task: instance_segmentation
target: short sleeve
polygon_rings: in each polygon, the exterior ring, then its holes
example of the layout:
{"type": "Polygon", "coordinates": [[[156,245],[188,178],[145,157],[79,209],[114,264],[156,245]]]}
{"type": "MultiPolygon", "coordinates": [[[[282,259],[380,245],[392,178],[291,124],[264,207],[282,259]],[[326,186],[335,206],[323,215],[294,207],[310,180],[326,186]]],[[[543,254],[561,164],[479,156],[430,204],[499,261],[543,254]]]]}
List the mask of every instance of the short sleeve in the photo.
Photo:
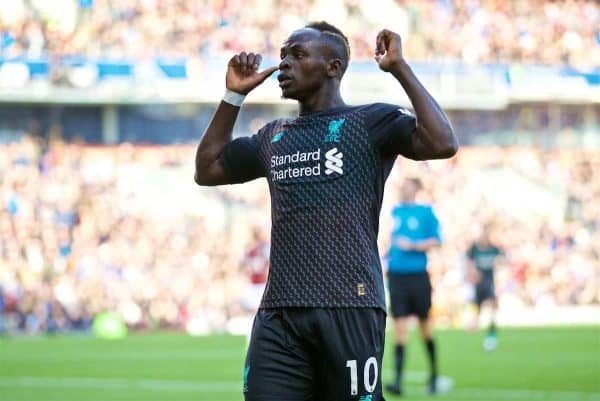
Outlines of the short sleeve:
{"type": "Polygon", "coordinates": [[[223,167],[231,183],[240,183],[252,180],[266,175],[259,156],[260,146],[258,134],[253,136],[237,138],[226,145],[219,157],[219,160],[223,167]]]}
{"type": "Polygon", "coordinates": [[[474,256],[475,250],[474,245],[471,245],[467,251],[467,256],[469,260],[474,260],[474,256]]]}
{"type": "Polygon", "coordinates": [[[494,247],[495,251],[495,256],[497,257],[504,256],[504,253],[502,249],[497,247],[494,247]]]}
{"type": "Polygon", "coordinates": [[[373,141],[383,154],[390,155],[402,155],[410,158],[414,158],[414,152],[412,146],[412,136],[416,128],[416,119],[410,112],[396,105],[381,103],[376,103],[367,108],[366,119],[368,132],[373,141]]]}

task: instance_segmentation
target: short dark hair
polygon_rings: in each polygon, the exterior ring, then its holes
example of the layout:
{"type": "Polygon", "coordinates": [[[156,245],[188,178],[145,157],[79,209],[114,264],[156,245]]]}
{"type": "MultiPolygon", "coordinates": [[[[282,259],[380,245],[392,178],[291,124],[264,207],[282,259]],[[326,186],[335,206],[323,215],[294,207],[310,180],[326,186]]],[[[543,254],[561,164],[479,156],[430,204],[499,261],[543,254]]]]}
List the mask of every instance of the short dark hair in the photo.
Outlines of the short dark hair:
{"type": "Polygon", "coordinates": [[[342,74],[346,71],[350,58],[350,48],[348,38],[344,35],[340,29],[324,21],[318,21],[316,22],[312,22],[306,25],[305,28],[310,28],[319,31],[328,42],[330,44],[336,58],[339,58],[342,62],[342,74]]]}

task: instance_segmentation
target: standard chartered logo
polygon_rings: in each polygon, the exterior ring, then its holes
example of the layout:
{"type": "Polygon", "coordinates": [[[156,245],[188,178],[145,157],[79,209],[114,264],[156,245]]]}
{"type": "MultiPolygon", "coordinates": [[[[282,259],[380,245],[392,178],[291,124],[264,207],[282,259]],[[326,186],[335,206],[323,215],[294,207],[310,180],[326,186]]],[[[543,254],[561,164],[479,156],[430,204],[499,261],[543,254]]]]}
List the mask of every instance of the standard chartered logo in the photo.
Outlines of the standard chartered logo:
{"type": "MultiPolygon", "coordinates": [[[[281,155],[275,155],[271,156],[271,176],[274,181],[292,179],[315,176],[320,176],[322,173],[322,168],[321,149],[316,149],[315,151],[303,152],[298,151],[294,153],[281,155]]],[[[342,160],[343,154],[336,148],[328,150],[325,154],[324,171],[326,175],[331,175],[332,173],[343,174],[343,164],[342,160]]]]}
{"type": "Polygon", "coordinates": [[[328,176],[333,173],[344,174],[342,169],[343,165],[342,157],[343,159],[343,153],[338,152],[337,148],[333,148],[328,151],[325,154],[326,159],[325,164],[325,168],[326,168],[325,172],[328,176]]]}

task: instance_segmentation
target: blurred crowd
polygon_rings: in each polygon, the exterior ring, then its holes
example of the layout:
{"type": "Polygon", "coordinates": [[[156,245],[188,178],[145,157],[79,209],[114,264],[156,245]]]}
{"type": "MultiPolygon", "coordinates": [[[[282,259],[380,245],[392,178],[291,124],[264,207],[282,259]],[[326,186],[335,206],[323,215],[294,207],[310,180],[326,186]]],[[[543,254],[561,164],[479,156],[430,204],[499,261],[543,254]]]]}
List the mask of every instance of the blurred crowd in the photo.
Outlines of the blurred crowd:
{"type": "MultiPolygon", "coordinates": [[[[93,148],[58,142],[47,148],[31,138],[0,147],[1,195],[3,205],[0,215],[0,307],[4,331],[18,328],[27,332],[88,328],[93,316],[105,310],[118,311],[129,326],[136,328],[159,328],[180,327],[192,321],[197,332],[223,326],[229,317],[227,309],[234,309],[242,278],[237,273],[239,247],[228,247],[222,234],[223,229],[199,215],[186,215],[183,204],[177,205],[177,199],[166,199],[163,191],[171,191],[164,182],[178,182],[175,189],[193,199],[194,187],[190,168],[181,169],[180,164],[191,157],[193,149],[93,148]],[[178,178],[169,177],[175,171],[178,178]]],[[[206,198],[194,206],[213,212],[206,198]]]]}
{"type": "Polygon", "coordinates": [[[349,38],[354,59],[372,59],[376,32],[385,27],[402,33],[405,56],[411,60],[426,61],[460,61],[468,63],[530,63],[550,65],[568,65],[584,69],[597,68],[600,64],[600,7],[596,0],[379,0],[375,2],[368,0],[138,0],[127,1],[107,0],[12,0],[3,3],[0,12],[0,55],[7,57],[25,56],[29,58],[71,56],[85,56],[90,58],[127,59],[144,60],[157,57],[207,60],[214,56],[244,50],[258,52],[278,58],[280,45],[290,32],[314,20],[326,20],[340,27],[349,38]]]}
{"type": "MultiPolygon", "coordinates": [[[[88,329],[94,316],[103,311],[117,311],[131,328],[184,328],[193,333],[229,331],[234,323],[253,314],[257,290],[264,281],[268,251],[269,197],[264,179],[238,186],[199,188],[192,181],[194,147],[189,145],[150,147],[127,145],[100,147],[52,140],[49,145],[29,135],[0,147],[0,332],[24,331],[30,333],[88,329]]],[[[534,148],[463,148],[457,157],[449,161],[421,162],[399,160],[390,177],[383,206],[380,239],[382,256],[387,249],[391,225],[390,209],[399,198],[399,186],[405,177],[420,176],[425,186],[418,199],[433,204],[442,225],[444,245],[431,255],[431,274],[435,289],[435,312],[440,320],[454,325],[462,307],[469,301],[469,285],[465,278],[466,250],[484,223],[493,225],[493,240],[506,251],[506,260],[496,273],[500,308],[511,311],[539,306],[596,304],[600,302],[600,151],[569,150],[540,151],[534,148]]]]}
{"type": "MultiPolygon", "coordinates": [[[[465,301],[474,298],[473,287],[466,276],[466,253],[485,225],[491,226],[491,241],[506,253],[506,260],[496,268],[495,281],[501,311],[507,316],[516,315],[528,308],[552,310],[555,306],[596,304],[600,302],[600,182],[597,170],[600,165],[600,151],[568,150],[541,151],[534,148],[490,148],[462,149],[460,155],[451,161],[420,163],[403,162],[400,170],[411,176],[423,177],[425,185],[421,200],[432,204],[442,223],[443,246],[431,255],[430,271],[435,288],[434,307],[439,319],[451,325],[459,325],[465,301]]],[[[390,231],[386,225],[384,232],[390,231]]]]}

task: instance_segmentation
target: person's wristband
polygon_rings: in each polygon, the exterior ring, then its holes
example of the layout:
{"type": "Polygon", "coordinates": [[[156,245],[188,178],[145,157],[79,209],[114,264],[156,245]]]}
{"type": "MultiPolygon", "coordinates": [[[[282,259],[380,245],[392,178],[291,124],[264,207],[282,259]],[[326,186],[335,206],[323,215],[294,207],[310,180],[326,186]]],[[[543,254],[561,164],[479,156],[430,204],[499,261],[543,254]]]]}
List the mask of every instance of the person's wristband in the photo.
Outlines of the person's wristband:
{"type": "Polygon", "coordinates": [[[222,100],[225,102],[237,107],[241,107],[242,104],[246,96],[242,94],[226,89],[225,93],[222,100]]]}

